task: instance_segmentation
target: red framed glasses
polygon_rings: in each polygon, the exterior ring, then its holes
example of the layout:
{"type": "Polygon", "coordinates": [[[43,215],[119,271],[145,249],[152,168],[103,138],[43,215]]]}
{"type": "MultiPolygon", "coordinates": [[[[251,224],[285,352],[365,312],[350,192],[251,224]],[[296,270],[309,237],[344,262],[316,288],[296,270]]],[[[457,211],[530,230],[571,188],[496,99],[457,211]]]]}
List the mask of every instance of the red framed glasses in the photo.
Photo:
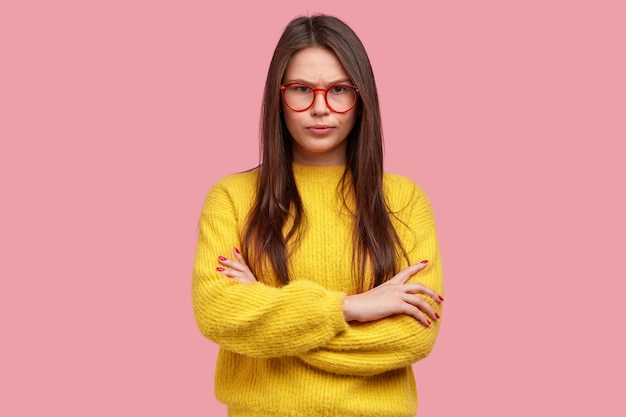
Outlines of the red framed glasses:
{"type": "Polygon", "coordinates": [[[339,84],[333,85],[326,89],[316,88],[301,82],[292,82],[280,85],[284,103],[292,110],[296,112],[302,112],[307,110],[313,106],[315,100],[316,94],[320,92],[324,94],[324,98],[327,106],[330,110],[336,113],[346,113],[354,108],[358,99],[358,88],[347,84],[339,84]]]}

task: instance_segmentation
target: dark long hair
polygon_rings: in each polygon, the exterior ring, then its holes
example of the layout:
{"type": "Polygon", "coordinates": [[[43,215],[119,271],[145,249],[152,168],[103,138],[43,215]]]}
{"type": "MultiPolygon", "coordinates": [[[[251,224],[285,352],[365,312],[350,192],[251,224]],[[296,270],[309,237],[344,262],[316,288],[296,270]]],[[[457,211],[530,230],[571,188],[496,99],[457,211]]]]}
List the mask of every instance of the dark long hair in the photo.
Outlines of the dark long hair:
{"type": "Polygon", "coordinates": [[[261,161],[255,202],[249,216],[243,236],[243,253],[255,274],[259,274],[268,260],[275,272],[279,284],[285,285],[289,282],[288,265],[288,243],[296,247],[305,229],[306,220],[302,202],[297,189],[292,168],[292,139],[282,118],[280,86],[286,69],[292,57],[299,51],[308,47],[321,47],[332,51],[338,58],[351,81],[359,91],[358,115],[354,126],[347,139],[346,169],[339,186],[345,205],[347,194],[353,193],[355,204],[351,210],[353,217],[353,258],[358,267],[356,272],[363,283],[368,262],[374,275],[374,286],[379,285],[393,276],[397,272],[400,256],[407,256],[390,219],[391,213],[387,206],[383,192],[383,143],[379,103],[373,71],[365,49],[356,34],[342,20],[326,15],[316,15],[311,17],[300,17],[291,21],[285,29],[276,47],[269,69],[264,92],[260,126],[261,142],[261,161]],[[291,216],[291,228],[283,235],[284,225],[291,216]]]}

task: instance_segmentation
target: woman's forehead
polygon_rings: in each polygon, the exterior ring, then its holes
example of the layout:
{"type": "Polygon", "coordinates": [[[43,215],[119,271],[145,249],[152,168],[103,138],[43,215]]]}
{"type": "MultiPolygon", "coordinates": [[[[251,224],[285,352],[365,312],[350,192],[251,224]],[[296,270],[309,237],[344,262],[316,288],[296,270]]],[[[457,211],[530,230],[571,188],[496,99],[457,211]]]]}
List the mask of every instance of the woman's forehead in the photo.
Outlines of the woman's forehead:
{"type": "Polygon", "coordinates": [[[286,69],[284,77],[284,82],[289,82],[298,81],[313,85],[323,85],[349,81],[349,79],[341,63],[335,54],[327,49],[318,47],[308,47],[296,53],[291,59],[286,69]]]}

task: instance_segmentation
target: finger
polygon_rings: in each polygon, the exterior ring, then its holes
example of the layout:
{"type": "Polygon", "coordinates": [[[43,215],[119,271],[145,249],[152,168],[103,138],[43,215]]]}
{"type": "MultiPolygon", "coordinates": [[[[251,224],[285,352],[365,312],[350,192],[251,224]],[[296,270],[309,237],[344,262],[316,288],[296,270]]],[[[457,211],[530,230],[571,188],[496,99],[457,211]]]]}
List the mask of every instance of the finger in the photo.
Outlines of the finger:
{"type": "Polygon", "coordinates": [[[416,307],[412,305],[407,303],[405,306],[403,313],[411,317],[412,317],[418,321],[426,327],[429,327],[431,324],[431,322],[423,312],[416,307]]]}
{"type": "Polygon", "coordinates": [[[417,265],[412,265],[402,270],[388,281],[387,282],[391,283],[400,284],[404,284],[409,278],[420,270],[420,264],[415,264],[417,265]]]}
{"type": "Polygon", "coordinates": [[[242,274],[239,272],[235,270],[229,269],[225,269],[222,273],[228,277],[237,279],[242,277],[242,274]]]}
{"type": "Polygon", "coordinates": [[[432,289],[422,284],[418,283],[408,283],[410,284],[405,284],[403,289],[406,293],[415,294],[422,294],[432,298],[435,302],[440,303],[443,301],[443,298],[432,289]]]}
{"type": "Polygon", "coordinates": [[[218,256],[218,262],[222,265],[227,267],[241,272],[245,272],[249,271],[249,269],[245,263],[243,264],[237,261],[228,259],[222,256],[218,256]]]}
{"type": "Polygon", "coordinates": [[[223,275],[224,275],[230,278],[234,278],[234,273],[235,273],[232,269],[220,267],[217,267],[216,270],[223,275]]]}
{"type": "Polygon", "coordinates": [[[412,265],[404,269],[397,274],[387,282],[398,283],[402,284],[406,282],[409,278],[421,270],[427,267],[428,263],[427,259],[422,261],[422,262],[412,265]]]}
{"type": "Polygon", "coordinates": [[[238,248],[234,247],[233,249],[233,253],[237,261],[242,264],[247,266],[247,264],[243,256],[239,250],[238,248]]]}
{"type": "Polygon", "coordinates": [[[235,270],[229,269],[224,269],[221,273],[229,278],[234,279],[243,283],[255,282],[256,280],[248,274],[240,272],[235,270]]]}
{"type": "Polygon", "coordinates": [[[425,314],[433,320],[437,320],[440,318],[437,312],[433,309],[431,305],[422,298],[411,294],[406,294],[402,299],[407,303],[415,307],[425,314]]]}
{"type": "Polygon", "coordinates": [[[229,278],[233,279],[237,279],[242,281],[235,276],[234,277],[234,272],[233,270],[221,267],[217,267],[216,270],[221,274],[229,278]]]}

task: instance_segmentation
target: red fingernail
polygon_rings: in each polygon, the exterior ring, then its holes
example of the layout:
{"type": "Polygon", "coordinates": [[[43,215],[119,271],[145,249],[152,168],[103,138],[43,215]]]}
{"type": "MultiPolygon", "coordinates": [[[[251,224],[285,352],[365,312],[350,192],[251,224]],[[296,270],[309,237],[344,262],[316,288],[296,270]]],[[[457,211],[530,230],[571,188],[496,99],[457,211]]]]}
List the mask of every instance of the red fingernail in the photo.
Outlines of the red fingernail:
{"type": "Polygon", "coordinates": [[[219,256],[219,260],[224,261],[225,261],[227,260],[228,259],[222,256],[219,256]]]}
{"type": "Polygon", "coordinates": [[[424,260],[419,263],[423,264],[426,264],[430,261],[426,260],[424,260]]]}
{"type": "Polygon", "coordinates": [[[427,321],[427,322],[430,327],[431,323],[428,319],[427,321]]]}
{"type": "Polygon", "coordinates": [[[234,250],[237,254],[241,254],[240,253],[239,249],[235,247],[234,250]]]}
{"type": "Polygon", "coordinates": [[[440,317],[437,312],[435,312],[435,316],[438,320],[440,317]]]}
{"type": "Polygon", "coordinates": [[[444,301],[444,299],[440,294],[439,297],[440,301],[444,301]]]}
{"type": "Polygon", "coordinates": [[[225,268],[219,267],[217,267],[216,270],[220,272],[226,271],[225,270],[225,268]]]}

